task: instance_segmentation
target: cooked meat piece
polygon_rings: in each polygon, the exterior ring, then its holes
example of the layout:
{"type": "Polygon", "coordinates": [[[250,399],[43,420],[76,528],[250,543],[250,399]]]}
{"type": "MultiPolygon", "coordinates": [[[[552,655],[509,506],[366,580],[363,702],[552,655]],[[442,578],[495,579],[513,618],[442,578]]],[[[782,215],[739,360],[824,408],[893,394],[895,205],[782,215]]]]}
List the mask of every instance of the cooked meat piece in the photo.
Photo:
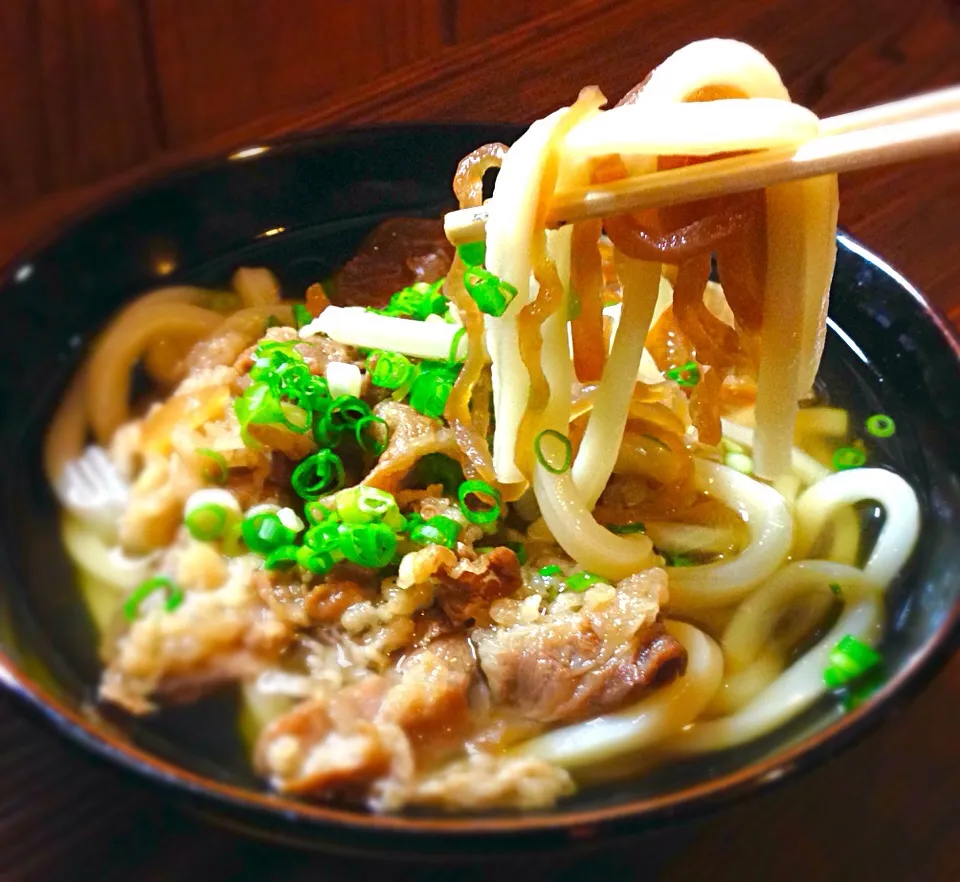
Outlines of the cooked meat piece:
{"type": "Polygon", "coordinates": [[[276,658],[293,637],[293,630],[264,607],[252,585],[252,560],[237,559],[231,563],[231,574],[224,586],[212,591],[188,592],[180,606],[168,613],[160,603],[143,612],[112,649],[100,690],[101,698],[119,705],[134,713],[145,713],[154,709],[149,697],[157,692],[175,700],[196,698],[199,688],[204,691],[226,682],[252,675],[260,667],[276,658]]]}
{"type": "Polygon", "coordinates": [[[403,589],[426,583],[442,570],[456,566],[458,559],[453,550],[444,546],[436,544],[431,544],[404,555],[400,562],[397,579],[398,586],[403,589]]]}
{"type": "Polygon", "coordinates": [[[355,363],[361,366],[366,360],[359,357],[356,349],[321,335],[316,335],[305,339],[295,349],[304,359],[313,375],[324,376],[328,363],[332,362],[355,363]]]}
{"type": "Polygon", "coordinates": [[[383,307],[394,293],[417,282],[432,282],[444,277],[449,270],[453,256],[453,249],[444,235],[442,222],[435,219],[407,218],[393,218],[377,226],[364,241],[357,253],[343,268],[337,276],[335,294],[332,299],[340,305],[383,307]]]}
{"type": "Polygon", "coordinates": [[[399,680],[391,684],[387,677],[371,676],[326,697],[310,699],[272,723],[261,736],[256,749],[256,764],[280,790],[326,797],[334,793],[372,791],[372,785],[382,786],[389,781],[394,788],[405,789],[413,775],[416,763],[414,751],[432,761],[436,750],[452,743],[460,744],[459,736],[469,724],[469,692],[476,664],[465,638],[446,638],[410,655],[398,669],[399,680]]]}
{"type": "Polygon", "coordinates": [[[255,763],[260,770],[269,775],[277,788],[287,792],[316,795],[357,792],[377,779],[390,773],[395,751],[406,747],[402,733],[394,727],[377,728],[373,723],[387,687],[385,678],[371,676],[330,696],[306,700],[268,726],[259,738],[255,752],[255,763]]]}
{"type": "Polygon", "coordinates": [[[260,569],[253,574],[253,582],[260,597],[278,618],[298,628],[310,628],[317,624],[329,624],[338,623],[343,612],[352,605],[364,601],[370,601],[376,596],[374,591],[353,580],[328,577],[323,583],[304,584],[299,577],[297,570],[270,570],[260,569]]]}
{"type": "Polygon", "coordinates": [[[372,412],[386,422],[390,434],[387,448],[381,456],[376,466],[363,480],[363,484],[391,492],[395,491],[420,458],[431,453],[442,453],[459,460],[459,451],[452,430],[435,420],[421,414],[408,405],[391,400],[386,400],[376,405],[372,412]]]}
{"type": "Polygon", "coordinates": [[[543,808],[552,805],[561,797],[571,794],[575,788],[568,772],[561,768],[534,758],[492,754],[477,752],[418,779],[414,785],[397,794],[385,788],[381,808],[392,810],[407,805],[432,805],[454,810],[525,809],[543,808]],[[399,798],[400,804],[392,803],[399,798]]]}
{"type": "Polygon", "coordinates": [[[522,586],[522,574],[517,556],[510,548],[496,547],[473,561],[462,559],[452,567],[443,567],[437,572],[438,586],[434,592],[439,606],[454,625],[467,625],[475,623],[485,625],[490,624],[489,609],[493,601],[513,595],[522,586]]]}
{"type": "Polygon", "coordinates": [[[476,661],[468,641],[461,636],[443,638],[413,653],[403,660],[398,668],[401,678],[400,682],[389,691],[381,708],[380,719],[398,724],[416,745],[423,745],[429,742],[431,752],[464,731],[469,722],[469,692],[476,666],[476,661]]]}
{"type": "Polygon", "coordinates": [[[309,618],[315,622],[326,624],[337,623],[345,610],[355,604],[372,598],[374,592],[355,581],[349,580],[332,581],[329,577],[326,582],[313,588],[305,599],[304,608],[309,618]]]}
{"type": "Polygon", "coordinates": [[[291,342],[299,339],[299,335],[296,329],[288,326],[280,326],[267,328],[262,337],[241,352],[233,366],[238,375],[244,375],[248,373],[254,362],[254,353],[256,349],[263,341],[280,342],[291,342]]]}
{"type": "Polygon", "coordinates": [[[253,573],[253,583],[260,598],[279,619],[299,628],[311,627],[312,619],[305,609],[306,600],[313,590],[313,586],[304,584],[293,570],[286,571],[259,569],[253,573]]]}
{"type": "Polygon", "coordinates": [[[686,653],[681,644],[669,635],[657,619],[660,603],[666,595],[666,573],[661,569],[651,569],[621,581],[615,589],[605,585],[593,586],[583,596],[583,605],[578,609],[564,609],[539,616],[536,620],[474,631],[472,636],[478,652],[480,663],[495,702],[513,707],[525,718],[541,722],[575,721],[617,709],[649,689],[665,684],[685,671],[686,653]]]}

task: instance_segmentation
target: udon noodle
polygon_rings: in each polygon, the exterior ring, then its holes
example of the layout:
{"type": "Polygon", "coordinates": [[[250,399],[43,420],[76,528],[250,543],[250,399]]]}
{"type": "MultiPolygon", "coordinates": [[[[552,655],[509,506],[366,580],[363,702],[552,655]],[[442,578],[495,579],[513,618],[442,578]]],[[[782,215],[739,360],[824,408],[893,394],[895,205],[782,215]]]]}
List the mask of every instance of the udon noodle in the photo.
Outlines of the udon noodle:
{"type": "Polygon", "coordinates": [[[267,269],[239,269],[226,291],[179,286],[149,293],[124,309],[98,337],[50,426],[45,469],[64,504],[63,537],[103,640],[102,701],[139,715],[235,683],[245,699],[242,726],[258,770],[276,789],[309,797],[359,800],[377,811],[422,803],[466,810],[549,806],[600,766],[672,761],[758,739],[834,690],[859,701],[878,665],[885,591],[910,556],[920,527],[916,497],[901,476],[865,463],[896,429],[889,416],[872,416],[863,431],[812,391],[825,340],[827,301],[835,255],[837,180],[830,175],[749,193],[547,229],[548,207],[564,192],[738,153],[799,144],[818,134],[818,118],[792,103],[776,71],[761,54],[739,42],[709,39],[678,50],[612,110],[596,87],[530,127],[512,146],[485,145],[460,162],[453,188],[461,207],[481,205],[485,172],[498,167],[484,242],[452,250],[431,221],[388,221],[330,283],[312,285],[303,301],[282,300],[279,283],[267,269]],[[868,541],[857,510],[866,501],[883,509],[883,527],[868,541]],[[136,372],[145,372],[155,391],[145,400],[130,400],[136,372]]]}

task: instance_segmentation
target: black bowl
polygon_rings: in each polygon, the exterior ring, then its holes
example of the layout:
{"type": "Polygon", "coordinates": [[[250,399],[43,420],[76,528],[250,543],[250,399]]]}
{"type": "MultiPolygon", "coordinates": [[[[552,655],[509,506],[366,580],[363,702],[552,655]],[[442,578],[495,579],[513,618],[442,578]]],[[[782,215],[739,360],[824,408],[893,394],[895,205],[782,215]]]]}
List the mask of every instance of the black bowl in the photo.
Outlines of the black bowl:
{"type": "Polygon", "coordinates": [[[516,138],[516,127],[414,125],[302,137],[249,149],[183,170],[121,197],[69,226],[10,266],[0,279],[0,326],[6,328],[0,354],[0,536],[0,683],[70,739],[170,791],[206,814],[240,827],[291,841],[343,848],[425,854],[550,846],[648,828],[754,791],[835,753],[917,688],[945,658],[957,633],[960,551],[956,538],[960,507],[960,344],[943,318],[895,271],[847,236],[841,236],[822,377],[834,400],[863,416],[881,410],[895,417],[899,430],[878,455],[912,483],[920,497],[924,520],[921,541],[911,566],[889,593],[889,628],[883,646],[890,677],[871,701],[847,715],[828,697],[773,734],[735,750],[661,769],[645,777],[587,787],[551,811],[459,817],[416,813],[379,817],[340,807],[299,802],[268,793],[252,773],[238,742],[217,722],[236,708],[229,694],[149,720],[105,721],[90,710],[98,673],[93,634],[59,539],[56,506],[42,476],[39,452],[44,427],[89,337],[120,304],[152,286],[178,282],[223,283],[237,264],[270,266],[288,291],[299,292],[347,259],[369,227],[394,214],[437,216],[452,205],[450,182],[458,159],[481,142],[516,138]]]}

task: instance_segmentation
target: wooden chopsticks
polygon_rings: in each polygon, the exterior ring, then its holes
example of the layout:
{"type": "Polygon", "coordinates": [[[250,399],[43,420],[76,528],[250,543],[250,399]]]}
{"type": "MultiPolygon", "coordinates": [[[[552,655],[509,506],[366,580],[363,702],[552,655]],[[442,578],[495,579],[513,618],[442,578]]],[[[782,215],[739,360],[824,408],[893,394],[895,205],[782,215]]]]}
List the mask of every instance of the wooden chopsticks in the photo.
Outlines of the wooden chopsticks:
{"type": "MultiPolygon", "coordinates": [[[[554,227],[575,221],[605,217],[629,211],[681,203],[758,189],[794,180],[885,165],[960,149],[960,86],[957,86],[821,120],[820,136],[795,148],[766,150],[556,194],[548,212],[548,224],[554,227]]],[[[450,212],[444,218],[446,236],[455,245],[483,239],[487,212],[485,206],[450,212]]]]}

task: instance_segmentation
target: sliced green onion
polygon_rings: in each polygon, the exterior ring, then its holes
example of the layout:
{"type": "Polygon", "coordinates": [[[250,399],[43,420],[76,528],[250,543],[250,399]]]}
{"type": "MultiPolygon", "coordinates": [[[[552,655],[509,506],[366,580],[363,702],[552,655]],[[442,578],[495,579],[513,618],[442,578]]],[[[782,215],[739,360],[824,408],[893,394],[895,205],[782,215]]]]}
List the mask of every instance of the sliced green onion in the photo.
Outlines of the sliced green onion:
{"type": "Polygon", "coordinates": [[[250,438],[248,430],[250,425],[264,425],[279,424],[299,433],[305,432],[308,427],[308,420],[304,411],[286,402],[281,402],[268,382],[258,382],[251,385],[234,403],[235,410],[241,429],[241,434],[245,443],[249,446],[256,446],[256,441],[250,438]]]}
{"type": "Polygon", "coordinates": [[[326,416],[332,426],[337,429],[351,429],[362,419],[371,414],[370,407],[358,397],[350,395],[345,395],[334,399],[330,405],[326,416]]]}
{"type": "Polygon", "coordinates": [[[299,304],[294,304],[292,310],[295,322],[295,325],[298,330],[307,325],[313,320],[313,317],[305,305],[299,304]]]}
{"type": "Polygon", "coordinates": [[[568,437],[557,430],[548,429],[539,433],[534,441],[534,451],[538,461],[545,469],[553,474],[563,474],[569,470],[572,460],[572,446],[568,437]],[[562,445],[563,457],[559,465],[555,465],[547,456],[543,449],[544,439],[552,439],[562,445]]]}
{"type": "Polygon", "coordinates": [[[284,525],[278,516],[274,512],[265,511],[246,517],[242,523],[242,535],[245,543],[250,550],[260,554],[266,554],[281,546],[291,544],[296,536],[295,532],[284,525]]]}
{"type": "Polygon", "coordinates": [[[268,553],[264,562],[264,568],[270,570],[289,568],[298,562],[298,553],[300,549],[295,545],[291,544],[281,546],[268,553]]]}
{"type": "Polygon", "coordinates": [[[300,462],[291,476],[291,483],[296,493],[304,499],[312,500],[340,489],[343,485],[345,477],[342,461],[338,455],[329,450],[321,450],[300,462]]]}
{"type": "Polygon", "coordinates": [[[447,360],[449,364],[454,365],[461,363],[458,353],[461,340],[466,335],[466,329],[462,327],[455,332],[451,342],[447,360]]]}
{"type": "Polygon", "coordinates": [[[829,587],[831,592],[838,597],[842,597],[842,590],[840,585],[836,583],[830,583],[829,587]]]}
{"type": "Polygon", "coordinates": [[[700,380],[700,374],[699,367],[695,361],[691,360],[680,367],[670,369],[665,372],[665,376],[669,379],[674,380],[680,387],[695,387],[700,380]]]}
{"type": "Polygon", "coordinates": [[[484,525],[495,521],[502,515],[502,496],[498,490],[485,481],[479,480],[470,480],[460,485],[458,492],[458,497],[460,508],[467,520],[475,524],[484,525]],[[470,497],[476,497],[482,501],[482,496],[491,502],[483,503],[486,507],[478,509],[470,507],[470,497]]]}
{"type": "Polygon", "coordinates": [[[864,452],[854,447],[844,447],[836,450],[833,455],[832,462],[835,470],[839,471],[861,467],[866,463],[866,456],[864,452]]]}
{"type": "Polygon", "coordinates": [[[397,538],[393,530],[381,523],[372,523],[368,524],[343,524],[339,526],[340,540],[340,550],[346,559],[362,566],[377,569],[384,567],[391,562],[397,549],[397,538]]]}
{"type": "Polygon", "coordinates": [[[664,557],[666,566],[671,567],[681,567],[696,566],[697,562],[693,557],[683,554],[673,554],[663,551],[657,552],[664,557]]]}
{"type": "Polygon", "coordinates": [[[485,260],[485,242],[482,240],[474,242],[466,243],[458,246],[456,250],[462,261],[467,267],[477,267],[482,266],[485,260]]]}
{"type": "Polygon", "coordinates": [[[204,479],[213,483],[222,485],[227,482],[229,471],[227,462],[224,456],[220,453],[209,448],[198,448],[194,451],[207,460],[201,470],[201,475],[204,479]]]}
{"type": "Polygon", "coordinates": [[[447,400],[455,382],[446,371],[435,370],[420,373],[410,389],[409,405],[424,415],[436,419],[442,417],[447,400]]]}
{"type": "Polygon", "coordinates": [[[395,498],[389,492],[371,487],[360,485],[340,492],[336,497],[337,512],[342,522],[351,524],[384,521],[396,530],[402,526],[402,519],[395,498]]]}
{"type": "Polygon", "coordinates": [[[432,453],[420,458],[414,470],[414,478],[417,485],[426,487],[432,484],[442,484],[445,493],[452,495],[463,481],[464,478],[461,465],[455,460],[441,453],[432,453]]]}
{"type": "Polygon", "coordinates": [[[402,387],[412,378],[415,371],[414,366],[407,357],[399,353],[382,350],[376,350],[368,357],[366,365],[372,383],[377,386],[393,390],[402,387]]]}
{"type": "Polygon", "coordinates": [[[354,426],[354,434],[361,449],[368,453],[378,457],[386,450],[389,440],[389,428],[385,420],[380,417],[371,414],[361,418],[354,426]]]}
{"type": "Polygon", "coordinates": [[[888,438],[895,434],[896,430],[896,425],[893,419],[889,416],[885,414],[874,414],[867,419],[865,423],[866,430],[872,435],[879,438],[888,438]]]}
{"type": "Polygon", "coordinates": [[[559,565],[553,564],[549,565],[545,565],[538,570],[540,576],[549,578],[555,576],[560,575],[564,572],[559,565]]]}
{"type": "Polygon", "coordinates": [[[517,296],[517,289],[487,270],[479,267],[469,267],[464,275],[464,285],[468,293],[474,300],[482,312],[497,317],[502,316],[511,302],[517,296]]]}
{"type": "Polygon", "coordinates": [[[164,607],[167,612],[173,611],[183,602],[184,596],[183,590],[170,578],[166,576],[155,576],[145,581],[132,591],[123,604],[123,615],[130,623],[136,619],[141,605],[146,598],[158,591],[163,591],[167,594],[164,607]]]}
{"type": "Polygon", "coordinates": [[[338,551],[340,546],[340,535],[339,531],[340,523],[336,520],[330,519],[307,530],[304,536],[304,545],[317,553],[331,554],[338,551]]]}
{"type": "Polygon", "coordinates": [[[883,660],[882,655],[867,644],[848,634],[840,640],[829,656],[829,665],[824,674],[824,681],[829,688],[835,689],[848,683],[881,664],[883,660]]]}
{"type": "Polygon", "coordinates": [[[331,554],[322,552],[318,552],[307,546],[302,546],[297,549],[296,556],[296,561],[299,566],[315,574],[322,575],[327,573],[333,566],[335,562],[331,554]]]}
{"type": "Polygon", "coordinates": [[[185,516],[184,523],[191,536],[198,541],[211,541],[220,537],[226,528],[228,519],[228,512],[225,507],[214,503],[197,506],[185,516]]]}
{"type": "Polygon", "coordinates": [[[407,317],[419,320],[424,320],[431,314],[442,315],[447,308],[448,302],[441,292],[444,279],[431,283],[418,282],[393,294],[387,307],[380,309],[372,309],[371,311],[390,316],[407,317]]]}
{"type": "Polygon", "coordinates": [[[421,520],[414,523],[409,533],[410,539],[414,542],[421,545],[436,544],[451,548],[455,547],[460,531],[460,526],[455,520],[441,515],[437,515],[427,520],[421,520]]]}
{"type": "Polygon", "coordinates": [[[587,571],[582,571],[571,575],[565,579],[565,589],[577,593],[581,593],[587,590],[591,586],[600,583],[608,584],[608,580],[594,573],[587,571]]]}
{"type": "Polygon", "coordinates": [[[621,524],[611,524],[607,525],[608,530],[619,535],[627,535],[641,533],[645,532],[645,525],[641,522],[638,521],[621,524]]]}

